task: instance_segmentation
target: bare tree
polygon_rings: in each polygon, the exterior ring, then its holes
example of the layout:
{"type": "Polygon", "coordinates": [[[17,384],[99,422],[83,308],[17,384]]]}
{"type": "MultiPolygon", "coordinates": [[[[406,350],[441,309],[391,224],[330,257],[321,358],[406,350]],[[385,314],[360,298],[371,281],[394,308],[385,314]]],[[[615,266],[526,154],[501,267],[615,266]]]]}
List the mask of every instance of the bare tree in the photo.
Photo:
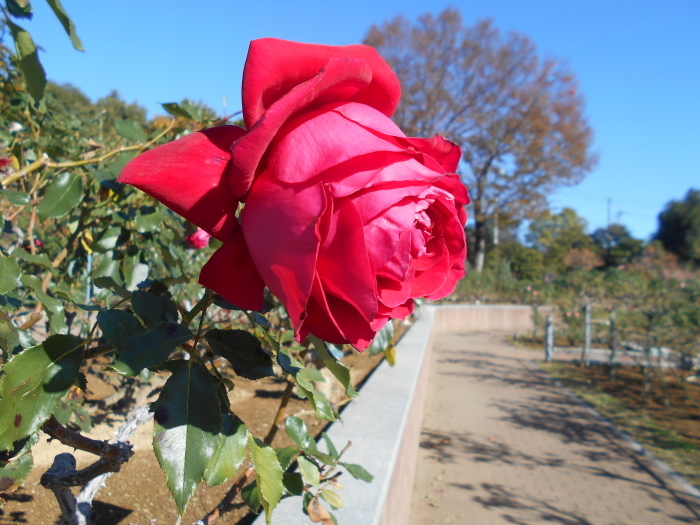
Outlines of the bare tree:
{"type": "Polygon", "coordinates": [[[392,67],[401,81],[403,93],[400,106],[393,119],[408,135],[423,136],[438,132],[460,145],[463,151],[461,170],[472,200],[476,247],[474,262],[478,272],[484,265],[488,221],[497,216],[515,220],[537,216],[546,206],[546,196],[559,186],[577,184],[595,164],[595,157],[591,152],[592,133],[584,114],[584,104],[573,75],[557,60],[540,60],[532,41],[514,32],[502,36],[489,19],[465,29],[457,9],[446,9],[437,18],[427,14],[414,25],[401,16],[381,26],[372,26],[364,42],[376,48],[392,67]]]}

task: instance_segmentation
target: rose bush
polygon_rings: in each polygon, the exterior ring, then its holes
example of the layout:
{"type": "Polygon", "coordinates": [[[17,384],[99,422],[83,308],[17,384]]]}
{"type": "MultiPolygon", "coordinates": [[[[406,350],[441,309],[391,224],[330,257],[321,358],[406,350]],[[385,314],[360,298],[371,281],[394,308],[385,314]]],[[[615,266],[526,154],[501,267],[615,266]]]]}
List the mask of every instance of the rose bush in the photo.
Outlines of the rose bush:
{"type": "Polygon", "coordinates": [[[390,119],[401,97],[398,79],[373,48],[358,45],[339,47],[295,43],[274,39],[252,41],[244,69],[242,97],[245,130],[235,126],[221,126],[197,132],[137,156],[123,171],[117,181],[137,186],[224,243],[203,268],[199,282],[244,309],[261,309],[265,285],[283,302],[301,341],[309,333],[334,344],[350,343],[361,351],[390,318],[404,318],[413,311],[413,298],[439,299],[451,293],[465,270],[466,245],[464,231],[468,194],[455,172],[462,153],[456,145],[437,135],[431,139],[407,138],[390,119]]]}

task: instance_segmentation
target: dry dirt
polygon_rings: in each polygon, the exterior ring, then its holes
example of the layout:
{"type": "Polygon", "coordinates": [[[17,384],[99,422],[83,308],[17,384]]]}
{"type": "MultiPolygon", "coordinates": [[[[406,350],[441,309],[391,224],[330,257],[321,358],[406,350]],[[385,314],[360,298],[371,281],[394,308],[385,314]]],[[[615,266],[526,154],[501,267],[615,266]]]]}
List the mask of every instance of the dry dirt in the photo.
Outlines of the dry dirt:
{"type": "MultiPolygon", "coordinates": [[[[151,436],[153,427],[152,422],[141,427],[130,440],[134,447],[135,454],[119,473],[113,475],[98,493],[94,503],[100,525],[152,524],[154,519],[158,525],[176,524],[177,511],[151,446],[151,436]]],[[[28,523],[34,525],[48,525],[58,523],[59,511],[54,495],[39,484],[40,475],[49,468],[55,455],[72,450],[55,441],[48,443],[45,434],[40,433],[41,440],[33,449],[35,468],[19,490],[8,496],[7,501],[0,509],[0,524],[28,523]]],[[[267,434],[276,413],[285,383],[273,377],[257,381],[235,380],[236,386],[229,395],[233,411],[243,420],[254,435],[261,438],[267,434]]],[[[230,486],[231,482],[210,489],[203,484],[191,499],[181,523],[189,524],[203,517],[217,505],[230,486]]],[[[97,423],[88,436],[97,439],[113,439],[117,429],[125,419],[132,407],[126,406],[117,412],[101,413],[96,418],[97,423]]],[[[380,362],[383,355],[372,357],[354,352],[343,359],[351,367],[353,384],[360,385],[380,362]]],[[[297,414],[304,419],[313,435],[321,434],[327,422],[317,420],[309,412],[309,402],[293,396],[287,408],[287,414],[297,414]]],[[[89,374],[87,400],[93,403],[115,393],[115,388],[96,377],[89,374]]],[[[219,519],[218,523],[243,525],[251,522],[254,517],[241,502],[236,509],[219,519]]],[[[79,469],[87,466],[95,457],[79,451],[75,454],[79,469]]],[[[276,435],[273,445],[277,447],[293,444],[283,430],[276,435]]],[[[152,386],[140,396],[147,401],[155,400],[157,390],[146,400],[146,395],[152,393],[152,386]]],[[[156,379],[154,385],[162,384],[156,379]]]]}

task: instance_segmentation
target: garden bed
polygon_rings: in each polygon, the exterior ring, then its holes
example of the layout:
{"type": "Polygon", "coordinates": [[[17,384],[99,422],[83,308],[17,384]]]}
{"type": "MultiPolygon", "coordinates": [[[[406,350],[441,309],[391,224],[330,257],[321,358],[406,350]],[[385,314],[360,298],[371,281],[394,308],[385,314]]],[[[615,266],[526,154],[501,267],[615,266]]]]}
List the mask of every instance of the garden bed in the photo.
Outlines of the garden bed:
{"type": "Polygon", "coordinates": [[[611,377],[609,367],[604,365],[582,368],[573,362],[539,363],[545,370],[593,407],[616,426],[621,429],[697,487],[700,487],[700,385],[684,381],[689,372],[670,369],[657,369],[652,371],[650,383],[639,367],[623,366],[615,367],[615,375],[611,377]]]}

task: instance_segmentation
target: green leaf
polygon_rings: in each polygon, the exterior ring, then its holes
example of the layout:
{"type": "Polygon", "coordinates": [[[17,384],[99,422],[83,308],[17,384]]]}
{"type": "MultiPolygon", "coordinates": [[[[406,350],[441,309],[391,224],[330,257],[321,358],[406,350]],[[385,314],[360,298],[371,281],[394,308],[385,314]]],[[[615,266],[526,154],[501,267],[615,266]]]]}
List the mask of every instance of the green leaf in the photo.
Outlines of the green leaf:
{"type": "Polygon", "coordinates": [[[45,293],[42,289],[42,281],[37,277],[32,275],[24,274],[21,278],[22,283],[33,290],[33,294],[42,305],[49,318],[52,333],[67,333],[68,328],[65,323],[64,306],[62,301],[45,293]]]}
{"type": "Polygon", "coordinates": [[[269,525],[272,517],[272,512],[277,505],[284,491],[282,479],[283,473],[277,455],[273,449],[249,435],[248,443],[254,468],[256,472],[257,482],[260,492],[261,502],[265,511],[266,523],[269,525]]]}
{"type": "Polygon", "coordinates": [[[288,469],[296,455],[297,455],[299,451],[297,447],[291,446],[286,447],[278,448],[274,449],[278,457],[282,470],[285,471],[288,469]]]}
{"type": "Polygon", "coordinates": [[[316,487],[320,486],[320,472],[317,466],[311,461],[302,455],[297,461],[299,466],[299,469],[304,479],[312,485],[316,487]]]}
{"type": "Polygon", "coordinates": [[[330,438],[325,431],[321,435],[325,442],[329,452],[330,456],[335,460],[337,460],[339,456],[339,454],[335,446],[330,438]]]}
{"type": "Polygon", "coordinates": [[[287,473],[283,474],[283,485],[286,492],[292,495],[299,496],[303,494],[304,483],[301,474],[294,472],[296,473],[287,473]]]}
{"type": "Polygon", "coordinates": [[[218,444],[214,453],[211,461],[205,473],[204,478],[208,486],[216,486],[223,483],[235,475],[245,458],[248,434],[248,431],[245,425],[238,417],[227,414],[223,416],[223,426],[221,434],[217,436],[218,440],[218,444]]]}
{"type": "Polygon", "coordinates": [[[113,369],[122,375],[131,376],[138,375],[143,369],[158,366],[166,361],[174,349],[191,339],[193,335],[189,329],[180,324],[164,322],[147,332],[132,336],[124,342],[122,351],[118,361],[113,365],[113,369]]]}
{"type": "Polygon", "coordinates": [[[165,320],[165,313],[161,304],[159,297],[147,291],[135,291],[132,295],[132,307],[135,313],[144,323],[148,328],[153,328],[165,320]]]}
{"type": "Polygon", "coordinates": [[[308,335],[313,343],[314,347],[321,357],[327,367],[346,389],[346,395],[352,398],[358,395],[351,383],[349,368],[335,358],[327,349],[324,342],[312,335],[308,335]]]}
{"type": "Polygon", "coordinates": [[[340,465],[342,466],[355,478],[369,483],[373,480],[374,476],[372,475],[359,465],[341,462],[340,465]]]}
{"type": "Polygon", "coordinates": [[[139,284],[148,278],[149,270],[148,265],[141,263],[137,254],[133,256],[126,256],[122,263],[122,269],[124,276],[124,287],[128,290],[136,290],[139,284]]]}
{"type": "Polygon", "coordinates": [[[108,169],[116,179],[119,175],[128,162],[132,160],[139,154],[135,151],[125,151],[116,156],[114,160],[110,165],[108,169]]]}
{"type": "Polygon", "coordinates": [[[114,124],[117,132],[123,137],[136,142],[145,143],[148,139],[146,133],[138,122],[131,120],[116,120],[114,124]]]}
{"type": "Polygon", "coordinates": [[[54,180],[49,184],[41,201],[36,208],[39,217],[42,221],[48,218],[57,218],[65,216],[73,210],[81,201],[83,197],[83,187],[81,175],[74,173],[65,172],[56,176],[54,180]]]}
{"type": "Polygon", "coordinates": [[[53,266],[47,256],[43,254],[34,255],[21,248],[16,248],[10,255],[12,258],[17,259],[24,260],[33,264],[40,266],[45,269],[50,271],[52,275],[56,275],[57,271],[53,266]]]}
{"type": "Polygon", "coordinates": [[[280,367],[286,372],[295,377],[299,371],[303,370],[304,366],[299,361],[292,357],[291,353],[287,347],[282,346],[277,354],[277,361],[280,367]]]}
{"type": "Polygon", "coordinates": [[[22,191],[4,190],[0,191],[0,192],[12,205],[17,206],[24,206],[30,204],[31,200],[28,194],[22,191]]]}
{"type": "Polygon", "coordinates": [[[251,511],[256,514],[259,513],[260,509],[262,505],[261,497],[259,489],[257,485],[257,481],[253,481],[253,482],[245,486],[241,491],[241,497],[248,506],[251,511]]]}
{"type": "Polygon", "coordinates": [[[213,351],[230,362],[236,374],[247,379],[255,380],[274,375],[274,371],[272,367],[272,359],[263,349],[258,339],[244,330],[231,330],[211,329],[204,336],[213,351]]]}
{"type": "Polygon", "coordinates": [[[177,103],[163,103],[162,106],[168,113],[174,116],[179,116],[185,118],[189,120],[194,120],[191,114],[184,109],[177,103]]]}
{"type": "Polygon", "coordinates": [[[34,465],[33,459],[31,453],[25,453],[9,462],[0,462],[0,494],[6,494],[15,491],[27,477],[31,472],[34,465]]]}
{"type": "Polygon", "coordinates": [[[304,451],[315,452],[317,451],[316,443],[311,436],[305,423],[298,417],[291,415],[285,419],[285,429],[288,435],[300,449],[304,451]]]}
{"type": "Polygon", "coordinates": [[[153,446],[161,468],[165,472],[168,487],[176,502],[180,515],[184,514],[188,501],[202,480],[216,450],[222,428],[222,420],[215,385],[208,371],[195,360],[176,362],[159,398],[152,406],[155,422],[153,446]]]}
{"type": "Polygon", "coordinates": [[[70,335],[52,335],[41,344],[30,348],[13,357],[3,368],[4,374],[0,390],[2,397],[0,401],[0,450],[7,450],[12,448],[14,442],[36,432],[52,413],[57,402],[73,384],[77,377],[82,360],[84,350],[81,339],[70,335]]]}
{"type": "Polygon", "coordinates": [[[132,293],[121,286],[110,276],[104,275],[105,276],[93,277],[93,283],[96,287],[109,289],[123,297],[128,297],[132,293]]]}
{"type": "Polygon", "coordinates": [[[157,230],[162,227],[164,216],[163,210],[159,208],[150,206],[142,206],[136,213],[135,221],[136,230],[141,233],[151,232],[157,230]]]}
{"type": "Polygon", "coordinates": [[[180,103],[180,107],[192,116],[192,119],[198,122],[202,120],[203,116],[201,107],[195,104],[188,100],[184,100],[180,103]]]}
{"type": "Polygon", "coordinates": [[[392,342],[394,331],[394,323],[390,320],[376,335],[370,346],[369,346],[367,350],[370,356],[376,355],[386,350],[392,342]]]}
{"type": "Polygon", "coordinates": [[[122,235],[122,227],[118,226],[110,226],[100,234],[98,240],[93,243],[92,249],[102,252],[106,252],[114,249],[118,244],[119,239],[122,235]]]}
{"type": "Polygon", "coordinates": [[[321,491],[320,495],[323,499],[335,508],[341,508],[343,505],[342,499],[340,497],[336,492],[327,488],[325,488],[321,491]]]}
{"type": "Polygon", "coordinates": [[[46,75],[39,59],[37,49],[30,34],[25,30],[11,21],[6,19],[5,21],[9,27],[14,41],[19,60],[19,64],[24,76],[27,86],[28,91],[35,103],[39,103],[43,96],[46,83],[46,75]]]}
{"type": "Polygon", "coordinates": [[[28,0],[6,0],[7,9],[12,16],[19,18],[32,19],[33,15],[33,10],[28,0]]]}
{"type": "Polygon", "coordinates": [[[0,257],[0,294],[8,293],[16,288],[20,280],[21,272],[19,265],[16,260],[9,257],[0,257]]]}
{"type": "Polygon", "coordinates": [[[131,337],[144,333],[145,330],[134,315],[123,310],[113,309],[98,312],[96,320],[99,326],[108,342],[120,352],[124,350],[124,346],[127,340],[131,337]]]}
{"type": "Polygon", "coordinates": [[[61,23],[69,37],[75,49],[80,51],[84,51],[81,41],[77,34],[74,23],[68,16],[65,10],[59,0],[47,0],[47,2],[61,23]]]}

